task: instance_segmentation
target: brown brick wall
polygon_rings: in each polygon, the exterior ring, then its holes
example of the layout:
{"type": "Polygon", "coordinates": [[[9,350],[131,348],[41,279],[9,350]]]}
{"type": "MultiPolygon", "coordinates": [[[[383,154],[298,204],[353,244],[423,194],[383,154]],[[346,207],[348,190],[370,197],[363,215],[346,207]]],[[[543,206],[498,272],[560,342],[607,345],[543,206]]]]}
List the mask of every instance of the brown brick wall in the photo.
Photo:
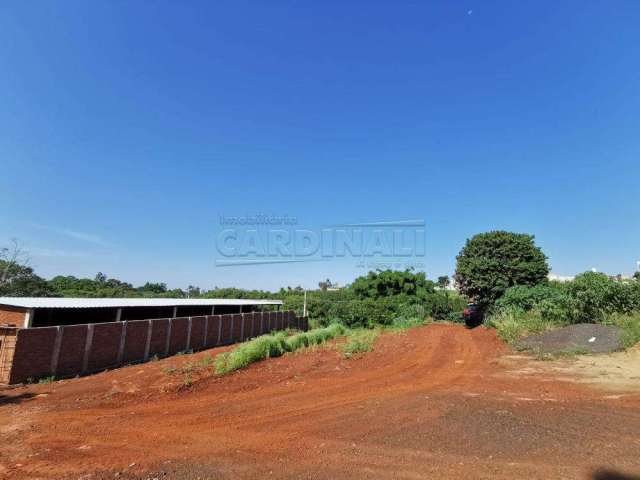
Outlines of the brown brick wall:
{"type": "Polygon", "coordinates": [[[169,347],[169,355],[170,355],[187,350],[187,338],[189,318],[187,317],[180,317],[172,319],[170,344],[169,347]]]}
{"type": "Polygon", "coordinates": [[[92,342],[88,364],[88,370],[93,371],[115,366],[118,362],[118,356],[123,325],[122,323],[104,323],[94,325],[94,329],[92,342]]]}
{"type": "Polygon", "coordinates": [[[57,328],[51,326],[50,328],[34,329],[19,329],[18,331],[10,378],[10,383],[17,383],[25,381],[29,378],[35,379],[51,375],[51,362],[54,345],[57,332],[57,328]]]}
{"type": "Polygon", "coordinates": [[[233,315],[221,315],[222,330],[221,341],[221,345],[226,345],[232,343],[232,336],[231,338],[232,333],[233,315]]]}
{"type": "MultiPolygon", "coordinates": [[[[139,321],[133,321],[127,322],[125,344],[124,348],[123,361],[125,363],[129,363],[143,360],[145,351],[148,328],[148,321],[143,320],[139,321]]],[[[163,354],[164,352],[164,345],[163,347],[163,354]]]]}
{"type": "Polygon", "coordinates": [[[189,349],[196,351],[202,349],[204,346],[204,336],[205,332],[206,316],[197,316],[192,318],[192,322],[190,340],[189,349]]]}
{"type": "Polygon", "coordinates": [[[245,313],[245,332],[246,338],[253,338],[257,336],[257,329],[255,329],[255,313],[245,313]]]}
{"type": "Polygon", "coordinates": [[[267,331],[267,325],[266,327],[267,318],[266,314],[263,312],[259,312],[258,315],[258,321],[257,319],[259,335],[264,335],[267,331]]]}
{"type": "MultiPolygon", "coordinates": [[[[66,326],[62,327],[63,332],[56,375],[63,376],[77,374],[81,372],[84,356],[88,326],[89,325],[80,325],[66,326]]],[[[55,330],[57,327],[47,327],[55,330]]],[[[48,357],[51,359],[51,355],[48,357]]]]}
{"type": "Polygon", "coordinates": [[[241,341],[242,318],[242,314],[234,314],[233,317],[233,328],[231,340],[231,343],[235,343],[241,341]]]}
{"type": "Polygon", "coordinates": [[[6,306],[0,306],[0,325],[13,325],[17,327],[23,327],[26,311],[27,310],[14,307],[6,306]]]}
{"type": "Polygon", "coordinates": [[[212,347],[221,344],[221,339],[218,338],[219,332],[221,315],[212,315],[207,317],[208,326],[207,329],[207,334],[206,347],[212,347]]]}
{"type": "MultiPolygon", "coordinates": [[[[35,380],[55,373],[51,371],[58,329],[61,333],[59,353],[55,375],[59,377],[76,375],[82,373],[89,326],[87,324],[56,327],[5,329],[15,332],[15,348],[9,368],[5,367],[4,379],[0,376],[0,382],[19,383],[31,378],[35,380]]],[[[117,365],[122,331],[126,324],[126,333],[123,348],[122,364],[144,360],[149,328],[151,323],[151,336],[149,340],[149,356],[165,354],[170,319],[156,319],[115,323],[92,324],[93,335],[88,356],[87,371],[93,371],[117,365]]],[[[247,339],[275,330],[280,327],[298,323],[301,329],[308,329],[308,319],[299,319],[288,312],[256,312],[254,313],[191,317],[191,346],[194,350],[217,346],[220,332],[220,344],[231,343],[232,333],[234,341],[239,341],[242,335],[247,339]],[[204,340],[205,322],[207,322],[207,341],[205,346],[204,340]],[[244,315],[244,330],[241,324],[244,315]]],[[[171,333],[169,347],[169,355],[186,349],[189,317],[171,319],[171,333]]],[[[0,339],[7,339],[0,328],[0,339]]]]}
{"type": "Polygon", "coordinates": [[[160,320],[152,320],[152,334],[150,342],[149,355],[151,357],[156,356],[164,356],[166,352],[166,341],[169,328],[169,319],[164,319],[160,320]]]}

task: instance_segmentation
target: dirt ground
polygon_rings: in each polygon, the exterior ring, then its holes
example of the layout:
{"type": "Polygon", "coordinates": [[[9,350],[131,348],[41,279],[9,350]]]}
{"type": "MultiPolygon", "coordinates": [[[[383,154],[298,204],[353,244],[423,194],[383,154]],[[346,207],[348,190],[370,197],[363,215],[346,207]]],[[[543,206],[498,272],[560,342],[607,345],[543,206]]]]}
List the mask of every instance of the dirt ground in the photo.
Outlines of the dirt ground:
{"type": "Polygon", "coordinates": [[[374,351],[354,359],[343,359],[335,349],[318,349],[269,360],[222,378],[197,372],[188,379],[180,372],[169,374],[169,367],[195,361],[222,349],[137,365],[83,378],[0,391],[0,478],[33,479],[267,479],[409,479],[428,478],[629,479],[640,474],[640,356],[635,353],[542,362],[511,351],[496,338],[494,331],[481,328],[470,330],[455,325],[433,325],[380,336],[374,351]],[[608,383],[604,378],[618,370],[624,370],[623,379],[608,383]]]}

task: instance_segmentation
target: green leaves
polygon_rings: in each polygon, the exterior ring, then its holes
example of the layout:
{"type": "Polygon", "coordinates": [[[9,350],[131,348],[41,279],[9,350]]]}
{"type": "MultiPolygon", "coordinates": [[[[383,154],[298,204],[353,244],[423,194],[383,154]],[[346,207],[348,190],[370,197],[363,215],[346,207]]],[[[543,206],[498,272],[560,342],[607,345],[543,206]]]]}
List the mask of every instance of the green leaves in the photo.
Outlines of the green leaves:
{"type": "Polygon", "coordinates": [[[510,287],[517,285],[535,285],[546,281],[549,270],[546,257],[535,243],[532,235],[514,233],[503,231],[494,231],[480,234],[468,240],[458,256],[455,276],[460,292],[466,295],[484,307],[490,307],[510,287]]]}

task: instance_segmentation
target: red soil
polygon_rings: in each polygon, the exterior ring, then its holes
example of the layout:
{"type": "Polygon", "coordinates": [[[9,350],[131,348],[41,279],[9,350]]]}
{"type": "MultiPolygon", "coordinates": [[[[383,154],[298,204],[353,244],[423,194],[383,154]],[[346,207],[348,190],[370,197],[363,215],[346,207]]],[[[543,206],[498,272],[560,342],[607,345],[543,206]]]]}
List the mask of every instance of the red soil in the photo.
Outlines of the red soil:
{"type": "Polygon", "coordinates": [[[101,478],[265,478],[407,478],[612,478],[597,469],[640,474],[640,395],[608,397],[604,392],[550,377],[514,375],[514,368],[497,360],[508,351],[492,331],[480,328],[471,331],[458,326],[432,325],[397,335],[382,335],[374,351],[355,359],[343,359],[335,349],[321,349],[264,361],[223,378],[202,372],[193,375],[193,386],[183,386],[183,374],[166,374],[167,367],[192,362],[221,349],[129,367],[83,378],[0,391],[0,477],[22,479],[101,478]]]}

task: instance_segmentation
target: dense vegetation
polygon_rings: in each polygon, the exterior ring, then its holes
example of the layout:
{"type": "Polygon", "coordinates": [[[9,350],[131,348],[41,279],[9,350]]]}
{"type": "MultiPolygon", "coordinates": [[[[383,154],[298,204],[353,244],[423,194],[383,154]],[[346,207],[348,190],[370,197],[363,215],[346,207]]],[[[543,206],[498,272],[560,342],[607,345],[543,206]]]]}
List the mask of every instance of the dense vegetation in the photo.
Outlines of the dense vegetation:
{"type": "MultiPolygon", "coordinates": [[[[449,319],[458,320],[467,302],[465,298],[456,293],[437,289],[435,283],[426,279],[425,274],[421,272],[384,270],[369,273],[356,279],[350,287],[336,291],[312,291],[307,294],[308,316],[320,325],[327,325],[337,320],[350,327],[371,327],[377,325],[389,325],[406,322],[418,318],[422,320],[429,317],[438,320],[449,319]]],[[[281,292],[285,305],[301,313],[304,299],[302,292],[281,292]]]]}
{"type": "Polygon", "coordinates": [[[623,328],[624,334],[623,342],[628,346],[640,341],[640,284],[639,280],[619,281],[601,273],[587,272],[577,276],[573,281],[564,283],[554,282],[546,282],[533,286],[515,286],[508,289],[503,296],[496,301],[490,312],[488,324],[497,328],[501,336],[508,341],[514,340],[527,333],[533,333],[564,325],[575,323],[597,323],[614,324],[623,328]]]}
{"type": "Polygon", "coordinates": [[[518,285],[524,285],[533,286],[546,281],[549,271],[546,257],[539,248],[534,244],[534,236],[503,231],[494,231],[476,235],[467,241],[457,258],[455,278],[460,292],[472,299],[483,308],[488,308],[505,293],[508,288],[518,285]]]}

